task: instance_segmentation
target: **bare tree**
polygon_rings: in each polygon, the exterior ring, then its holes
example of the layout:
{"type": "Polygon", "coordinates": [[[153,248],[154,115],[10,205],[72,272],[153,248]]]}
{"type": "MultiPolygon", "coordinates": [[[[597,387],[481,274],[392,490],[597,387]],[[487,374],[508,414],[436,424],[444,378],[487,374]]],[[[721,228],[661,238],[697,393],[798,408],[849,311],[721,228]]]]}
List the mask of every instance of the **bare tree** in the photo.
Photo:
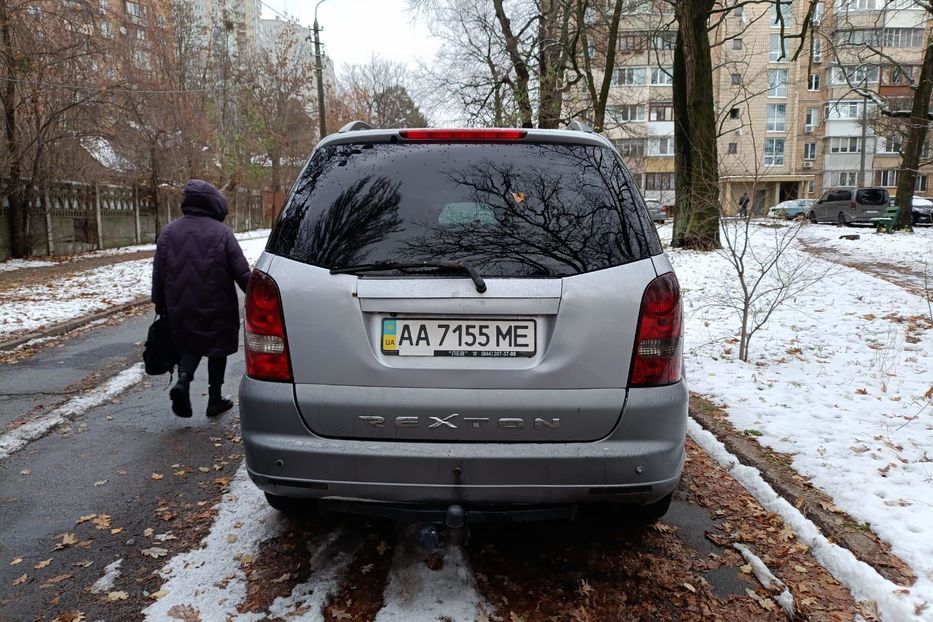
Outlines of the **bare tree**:
{"type": "Polygon", "coordinates": [[[428,121],[410,96],[406,85],[410,81],[408,72],[405,65],[373,56],[369,64],[349,66],[338,81],[338,90],[345,117],[349,120],[356,119],[366,120],[376,127],[389,128],[412,127],[425,127],[428,121]]]}

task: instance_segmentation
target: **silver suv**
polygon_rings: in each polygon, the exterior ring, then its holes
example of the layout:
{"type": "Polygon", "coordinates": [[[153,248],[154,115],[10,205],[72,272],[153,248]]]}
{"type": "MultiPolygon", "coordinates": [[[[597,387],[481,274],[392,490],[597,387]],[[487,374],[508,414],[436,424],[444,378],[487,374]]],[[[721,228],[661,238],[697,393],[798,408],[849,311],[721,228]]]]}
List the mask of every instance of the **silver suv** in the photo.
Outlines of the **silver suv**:
{"type": "Polygon", "coordinates": [[[240,386],[241,424],[249,475],[275,508],[291,510],[295,498],[318,499],[379,513],[386,507],[443,508],[456,504],[468,512],[605,502],[625,504],[633,515],[653,520],[666,511],[684,465],[688,391],[682,371],[682,318],[679,286],[642,199],[621,158],[606,139],[590,132],[546,130],[356,130],[349,127],[320,141],[294,185],[249,283],[245,316],[246,375],[240,386]]]}

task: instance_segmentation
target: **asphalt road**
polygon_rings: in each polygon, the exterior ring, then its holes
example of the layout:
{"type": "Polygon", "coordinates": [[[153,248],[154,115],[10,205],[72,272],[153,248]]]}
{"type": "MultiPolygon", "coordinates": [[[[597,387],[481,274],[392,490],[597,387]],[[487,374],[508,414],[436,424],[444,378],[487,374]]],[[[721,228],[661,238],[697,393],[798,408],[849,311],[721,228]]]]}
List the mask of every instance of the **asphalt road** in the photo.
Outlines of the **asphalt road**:
{"type": "MultiPolygon", "coordinates": [[[[202,363],[193,385],[195,416],[189,420],[174,418],[169,409],[167,377],[148,378],[0,461],[0,621],[55,620],[140,620],[144,608],[164,602],[163,612],[149,612],[152,620],[302,619],[313,620],[603,620],[786,619],[731,545],[746,542],[791,586],[808,620],[851,619],[854,606],[848,593],[826,574],[791,534],[697,448],[692,445],[684,481],[669,514],[658,527],[640,531],[626,527],[615,514],[601,512],[579,522],[475,527],[467,544],[426,552],[417,548],[412,526],[344,517],[284,518],[265,506],[258,491],[236,474],[242,462],[236,409],[216,420],[206,419],[206,364],[202,363]],[[119,574],[113,585],[93,586],[120,559],[119,574]],[[168,562],[176,565],[170,583],[156,572],[168,562]],[[465,592],[477,596],[464,604],[465,592]]],[[[136,317],[99,329],[0,369],[0,425],[36,417],[75,391],[137,363],[149,317],[136,317]]],[[[244,367],[241,354],[229,360],[226,392],[234,395],[244,367]]]]}

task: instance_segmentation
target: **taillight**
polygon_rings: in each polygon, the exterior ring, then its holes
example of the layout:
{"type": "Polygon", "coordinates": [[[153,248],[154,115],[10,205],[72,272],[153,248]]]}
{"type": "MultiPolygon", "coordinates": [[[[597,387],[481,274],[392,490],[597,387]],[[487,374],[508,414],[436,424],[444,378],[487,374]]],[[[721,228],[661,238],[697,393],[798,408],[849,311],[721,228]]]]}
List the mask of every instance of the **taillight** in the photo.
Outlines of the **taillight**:
{"type": "Polygon", "coordinates": [[[678,382],[681,376],[682,360],[682,310],[679,284],[674,273],[667,273],[653,280],[646,289],[643,295],[638,322],[638,326],[629,380],[629,387],[643,387],[669,385],[678,382]]]}
{"type": "Polygon", "coordinates": [[[401,130],[398,135],[408,140],[441,141],[459,142],[466,141],[505,141],[520,140],[527,135],[527,130],[509,129],[499,129],[495,128],[485,129],[472,128],[468,129],[421,129],[401,130]]]}
{"type": "Polygon", "coordinates": [[[857,205],[855,199],[852,199],[850,203],[850,210],[856,210],[857,205]]]}
{"type": "Polygon", "coordinates": [[[247,288],[245,308],[245,347],[247,375],[253,379],[281,382],[292,382],[293,378],[289,358],[280,293],[276,283],[272,277],[260,270],[253,270],[247,288]]]}

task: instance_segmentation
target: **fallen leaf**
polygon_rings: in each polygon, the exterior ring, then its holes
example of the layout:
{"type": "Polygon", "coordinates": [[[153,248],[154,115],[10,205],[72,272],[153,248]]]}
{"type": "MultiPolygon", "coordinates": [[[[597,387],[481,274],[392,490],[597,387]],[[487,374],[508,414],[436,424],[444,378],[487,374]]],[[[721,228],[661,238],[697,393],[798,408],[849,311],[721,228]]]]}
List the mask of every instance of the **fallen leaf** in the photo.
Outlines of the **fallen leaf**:
{"type": "Polygon", "coordinates": [[[751,574],[752,572],[752,568],[751,564],[746,564],[741,566],[740,567],[740,571],[744,573],[745,574],[751,574]]]}
{"type": "Polygon", "coordinates": [[[92,520],[97,517],[97,514],[88,514],[90,515],[81,516],[77,522],[77,524],[81,524],[88,521],[92,520]]]}
{"type": "Polygon", "coordinates": [[[168,591],[164,589],[161,589],[156,592],[149,594],[149,597],[155,600],[158,600],[162,598],[168,594],[168,591]]]}
{"type": "Polygon", "coordinates": [[[210,468],[208,467],[200,466],[202,467],[198,467],[198,471],[203,473],[207,473],[210,472],[210,468]]]}
{"type": "Polygon", "coordinates": [[[156,472],[152,473],[151,478],[153,480],[162,480],[164,477],[164,475],[160,473],[154,473],[156,472]]]}
{"type": "Polygon", "coordinates": [[[121,528],[114,528],[110,530],[111,535],[116,535],[124,531],[124,528],[120,527],[121,528]]]}
{"type": "Polygon", "coordinates": [[[23,560],[23,558],[21,557],[17,557],[10,562],[10,565],[13,566],[20,564],[23,560]]]}
{"type": "Polygon", "coordinates": [[[94,564],[93,560],[85,559],[87,560],[82,560],[78,562],[73,563],[71,567],[78,567],[85,568],[89,567],[94,564]]]}
{"type": "Polygon", "coordinates": [[[54,548],[54,550],[61,550],[78,542],[76,535],[73,533],[63,533],[65,534],[60,534],[61,540],[54,548]]]}
{"type": "Polygon", "coordinates": [[[85,618],[85,613],[75,610],[61,614],[52,620],[51,622],[82,622],[85,618]]]}
{"type": "Polygon", "coordinates": [[[94,485],[96,487],[102,486],[108,482],[108,480],[104,479],[106,480],[100,480],[95,482],[94,485]]]}
{"type": "Polygon", "coordinates": [[[110,515],[105,514],[101,514],[94,518],[91,522],[99,529],[109,529],[111,524],[111,519],[110,515]]]}
{"type": "Polygon", "coordinates": [[[19,577],[12,582],[13,587],[14,586],[18,586],[26,582],[28,578],[28,575],[24,573],[24,574],[19,577]]]}
{"type": "Polygon", "coordinates": [[[686,583],[681,584],[692,593],[696,593],[696,588],[692,585],[689,583],[684,582],[686,583]]]}
{"type": "Polygon", "coordinates": [[[130,597],[126,591],[113,591],[108,593],[106,600],[109,602],[114,602],[126,600],[130,597]]]}
{"type": "Polygon", "coordinates": [[[226,537],[227,542],[232,544],[238,541],[238,536],[235,534],[228,534],[227,539],[226,537]]]}
{"type": "Polygon", "coordinates": [[[144,549],[143,548],[141,552],[145,555],[157,559],[165,556],[169,553],[166,549],[158,547],[152,547],[150,548],[144,549]]]}
{"type": "Polygon", "coordinates": [[[290,579],[291,578],[291,574],[290,573],[286,573],[281,576],[271,581],[273,584],[277,584],[282,583],[290,579]]]}
{"type": "Polygon", "coordinates": [[[153,537],[158,541],[163,542],[171,540],[177,540],[178,538],[170,532],[162,534],[157,534],[153,537]]]}
{"type": "Polygon", "coordinates": [[[181,470],[175,471],[173,474],[178,477],[182,477],[186,475],[187,471],[183,469],[181,470]]]}
{"type": "Polygon", "coordinates": [[[154,533],[154,529],[150,527],[148,527],[144,530],[143,535],[147,537],[151,537],[154,533]]]}
{"type": "Polygon", "coordinates": [[[361,570],[361,574],[365,575],[372,571],[374,567],[374,564],[370,563],[369,564],[365,564],[360,570],[361,570]]]}
{"type": "Polygon", "coordinates": [[[388,550],[388,546],[385,541],[380,541],[376,548],[377,551],[380,556],[384,555],[387,550],[388,550]]]}
{"type": "Polygon", "coordinates": [[[184,621],[185,622],[201,622],[201,618],[198,610],[190,605],[175,605],[168,610],[167,615],[175,619],[184,621]]]}
{"type": "Polygon", "coordinates": [[[65,573],[66,574],[57,575],[53,577],[48,579],[42,586],[43,588],[55,585],[62,582],[73,578],[73,574],[65,573]]]}
{"type": "Polygon", "coordinates": [[[31,471],[27,469],[23,469],[20,473],[21,476],[27,476],[31,474],[31,471]]]}
{"type": "Polygon", "coordinates": [[[48,566],[53,560],[53,558],[51,558],[41,561],[34,565],[34,569],[42,569],[48,566]]]}

